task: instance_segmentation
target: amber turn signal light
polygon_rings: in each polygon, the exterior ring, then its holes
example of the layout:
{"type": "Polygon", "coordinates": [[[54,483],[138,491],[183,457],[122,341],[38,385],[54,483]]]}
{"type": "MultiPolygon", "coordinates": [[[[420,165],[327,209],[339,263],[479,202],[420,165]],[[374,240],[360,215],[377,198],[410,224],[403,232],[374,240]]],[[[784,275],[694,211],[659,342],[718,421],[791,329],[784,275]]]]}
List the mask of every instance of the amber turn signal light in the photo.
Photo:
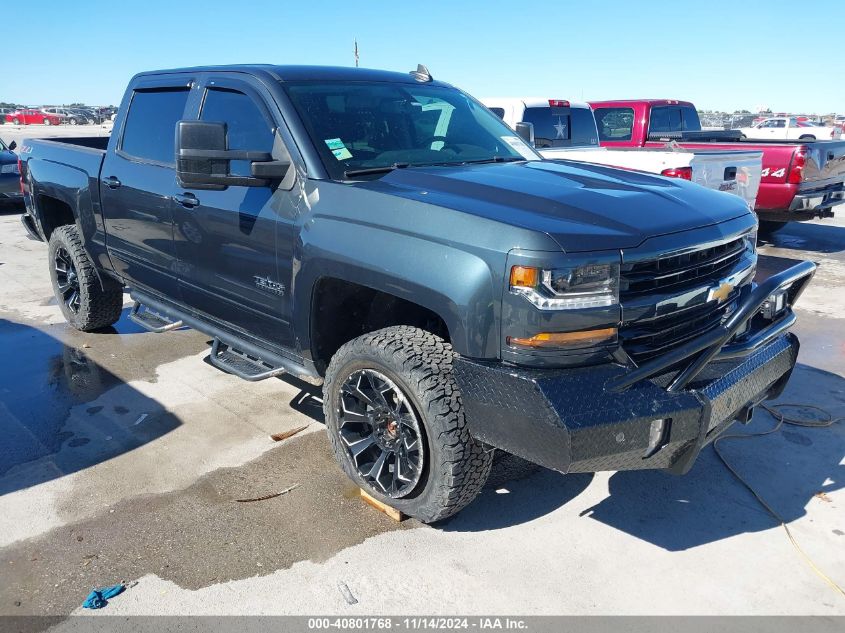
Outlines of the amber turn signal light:
{"type": "Polygon", "coordinates": [[[539,333],[529,338],[508,337],[508,344],[526,347],[539,348],[565,347],[575,345],[585,345],[596,344],[614,339],[617,335],[617,327],[573,332],[547,333],[539,333]]]}
{"type": "Polygon", "coordinates": [[[540,272],[538,268],[523,266],[512,266],[510,274],[510,287],[534,288],[539,284],[540,272]]]}

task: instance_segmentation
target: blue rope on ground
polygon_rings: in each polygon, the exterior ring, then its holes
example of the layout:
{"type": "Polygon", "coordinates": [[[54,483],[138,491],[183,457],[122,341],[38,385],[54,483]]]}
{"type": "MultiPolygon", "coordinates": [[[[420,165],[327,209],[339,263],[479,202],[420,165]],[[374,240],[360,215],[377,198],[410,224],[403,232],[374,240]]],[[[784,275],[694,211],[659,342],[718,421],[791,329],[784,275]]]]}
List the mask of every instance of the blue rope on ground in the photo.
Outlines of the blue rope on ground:
{"type": "Polygon", "coordinates": [[[122,583],[111,586],[92,590],[84,602],[82,606],[89,609],[99,609],[105,607],[108,603],[108,599],[118,595],[124,591],[125,587],[122,583]]]}

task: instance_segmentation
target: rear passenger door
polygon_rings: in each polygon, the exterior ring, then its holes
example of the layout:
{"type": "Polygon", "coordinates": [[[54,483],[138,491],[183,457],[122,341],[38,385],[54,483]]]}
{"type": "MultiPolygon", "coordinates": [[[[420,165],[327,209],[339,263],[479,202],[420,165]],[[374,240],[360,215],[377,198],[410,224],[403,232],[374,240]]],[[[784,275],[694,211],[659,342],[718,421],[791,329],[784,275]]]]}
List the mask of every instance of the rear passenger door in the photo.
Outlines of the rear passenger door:
{"type": "MultiPolygon", "coordinates": [[[[180,264],[180,288],[183,299],[191,307],[216,319],[225,327],[253,335],[281,347],[289,347],[292,341],[289,317],[290,289],[296,213],[288,192],[272,187],[227,186],[224,190],[180,189],[174,209],[176,246],[180,264]]],[[[277,122],[273,104],[264,99],[262,87],[256,80],[215,75],[200,85],[203,94],[198,118],[203,121],[227,123],[227,149],[268,152],[273,149],[277,122]]],[[[230,168],[232,175],[250,176],[249,162],[232,160],[230,168]]]]}
{"type": "Polygon", "coordinates": [[[101,172],[100,189],[108,252],[117,271],[133,286],[149,290],[172,299],[178,298],[176,266],[177,262],[173,238],[172,197],[176,192],[174,149],[176,121],[183,119],[190,92],[190,79],[180,76],[171,78],[161,77],[136,86],[129,100],[127,114],[113,133],[119,136],[113,150],[107,153],[101,172]]]}

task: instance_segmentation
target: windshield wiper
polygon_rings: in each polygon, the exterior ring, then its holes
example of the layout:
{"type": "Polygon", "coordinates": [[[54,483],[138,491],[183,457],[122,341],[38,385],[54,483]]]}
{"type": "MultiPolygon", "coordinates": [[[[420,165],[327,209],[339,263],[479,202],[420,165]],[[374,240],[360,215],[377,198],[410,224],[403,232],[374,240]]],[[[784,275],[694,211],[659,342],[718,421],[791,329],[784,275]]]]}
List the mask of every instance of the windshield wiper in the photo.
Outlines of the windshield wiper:
{"type": "Polygon", "coordinates": [[[385,173],[398,169],[406,168],[411,165],[408,163],[395,163],[388,166],[374,167],[349,170],[344,171],[344,176],[349,177],[372,174],[385,173]]]}
{"type": "Polygon", "coordinates": [[[528,159],[520,157],[513,157],[495,156],[491,158],[475,160],[463,161],[459,163],[453,163],[456,164],[473,164],[494,163],[513,162],[524,161],[528,159]]]}

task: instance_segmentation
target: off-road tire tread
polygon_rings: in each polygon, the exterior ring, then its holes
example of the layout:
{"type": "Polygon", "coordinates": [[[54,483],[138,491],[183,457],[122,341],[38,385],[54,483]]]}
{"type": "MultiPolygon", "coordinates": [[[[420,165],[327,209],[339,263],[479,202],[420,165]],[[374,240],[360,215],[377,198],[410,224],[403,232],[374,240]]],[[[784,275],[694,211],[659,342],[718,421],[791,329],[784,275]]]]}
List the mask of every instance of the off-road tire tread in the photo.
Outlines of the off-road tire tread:
{"type": "MultiPolygon", "coordinates": [[[[456,355],[450,344],[430,332],[410,326],[394,326],[363,335],[343,345],[331,360],[325,378],[324,412],[327,422],[336,415],[331,409],[330,391],[337,382],[346,379],[337,372],[352,360],[375,358],[401,376],[413,389],[424,410],[420,412],[430,444],[437,443],[444,458],[435,464],[431,458],[434,451],[428,453],[428,478],[436,477],[430,491],[412,499],[385,499],[389,504],[426,523],[445,519],[466,507],[483,488],[491,469],[492,453],[471,437],[465,420],[461,396],[452,374],[452,363],[456,355]]],[[[329,437],[337,459],[348,476],[357,482],[357,475],[333,426],[329,425],[329,437]]]]}
{"type": "Polygon", "coordinates": [[[74,261],[80,285],[80,306],[77,314],[69,313],[61,303],[62,310],[69,323],[76,329],[87,332],[94,331],[107,327],[117,322],[121,315],[123,304],[123,288],[118,282],[104,275],[102,281],[84,247],[78,227],[74,224],[57,227],[50,236],[49,245],[49,262],[51,278],[57,299],[61,302],[58,292],[54,263],[54,254],[59,245],[63,245],[74,261]]]}

